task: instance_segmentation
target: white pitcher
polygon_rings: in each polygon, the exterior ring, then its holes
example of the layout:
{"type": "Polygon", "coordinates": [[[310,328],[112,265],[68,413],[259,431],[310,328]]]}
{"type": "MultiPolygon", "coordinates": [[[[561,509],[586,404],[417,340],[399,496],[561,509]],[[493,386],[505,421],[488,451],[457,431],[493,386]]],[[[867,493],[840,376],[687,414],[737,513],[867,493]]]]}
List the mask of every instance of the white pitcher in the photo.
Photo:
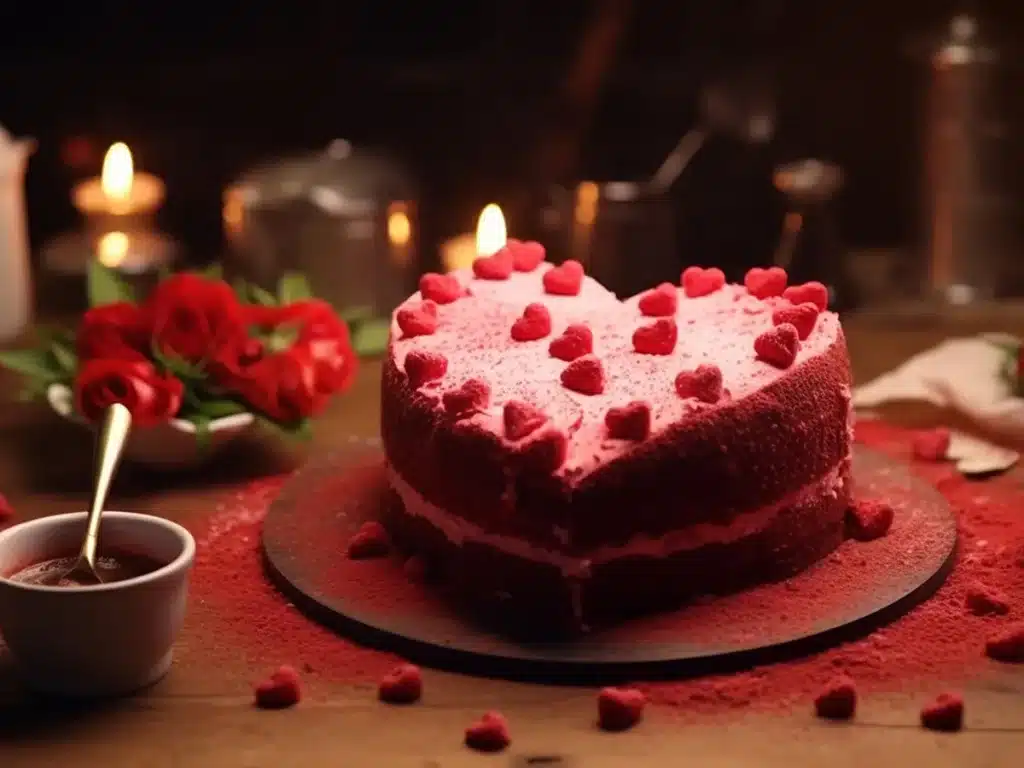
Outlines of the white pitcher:
{"type": "Polygon", "coordinates": [[[24,198],[24,174],[28,159],[35,149],[35,141],[31,139],[15,139],[0,125],[0,342],[9,340],[19,335],[30,322],[32,311],[32,288],[24,198]]]}

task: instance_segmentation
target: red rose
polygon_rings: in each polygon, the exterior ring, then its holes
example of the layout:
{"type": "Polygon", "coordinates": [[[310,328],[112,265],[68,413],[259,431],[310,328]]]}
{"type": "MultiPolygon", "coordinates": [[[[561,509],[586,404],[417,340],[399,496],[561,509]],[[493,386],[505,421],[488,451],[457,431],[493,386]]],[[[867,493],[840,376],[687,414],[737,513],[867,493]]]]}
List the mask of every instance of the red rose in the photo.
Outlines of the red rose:
{"type": "Polygon", "coordinates": [[[207,279],[195,274],[181,273],[170,277],[160,282],[146,304],[152,313],[154,342],[161,352],[174,355],[192,363],[202,362],[215,356],[220,349],[237,347],[245,342],[247,334],[242,308],[231,288],[223,281],[207,279]]]}
{"type": "Polygon", "coordinates": [[[78,329],[76,344],[79,356],[84,360],[99,358],[134,360],[145,360],[150,337],[150,326],[147,314],[142,308],[128,302],[118,302],[92,308],[86,312],[78,329]]]}
{"type": "Polygon", "coordinates": [[[151,363],[144,361],[134,361],[119,359],[98,359],[86,361],[80,367],[74,384],[76,409],[91,422],[99,421],[108,407],[114,403],[122,403],[131,413],[135,424],[145,426],[165,422],[177,413],[181,404],[184,389],[182,382],[175,378],[159,374],[151,363]]]}
{"type": "Polygon", "coordinates": [[[305,345],[296,345],[287,350],[268,355],[242,369],[234,387],[244,400],[254,408],[273,420],[283,424],[294,423],[322,411],[327,402],[327,396],[317,388],[316,363],[305,345]]]}

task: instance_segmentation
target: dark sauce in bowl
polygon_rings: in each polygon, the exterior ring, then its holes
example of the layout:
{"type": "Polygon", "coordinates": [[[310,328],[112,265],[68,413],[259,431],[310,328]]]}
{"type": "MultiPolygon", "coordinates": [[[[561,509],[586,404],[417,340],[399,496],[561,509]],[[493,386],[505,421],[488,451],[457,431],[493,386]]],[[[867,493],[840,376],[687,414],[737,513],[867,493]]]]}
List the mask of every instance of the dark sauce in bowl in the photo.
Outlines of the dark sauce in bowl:
{"type": "MultiPolygon", "coordinates": [[[[120,551],[108,551],[96,558],[96,571],[103,583],[113,583],[136,578],[160,569],[167,564],[145,555],[120,551]]],[[[75,579],[61,578],[61,574],[69,572],[77,561],[77,555],[69,555],[40,561],[20,569],[7,576],[10,581],[26,584],[59,587],[70,587],[93,586],[92,582],[84,583],[75,579]]]]}

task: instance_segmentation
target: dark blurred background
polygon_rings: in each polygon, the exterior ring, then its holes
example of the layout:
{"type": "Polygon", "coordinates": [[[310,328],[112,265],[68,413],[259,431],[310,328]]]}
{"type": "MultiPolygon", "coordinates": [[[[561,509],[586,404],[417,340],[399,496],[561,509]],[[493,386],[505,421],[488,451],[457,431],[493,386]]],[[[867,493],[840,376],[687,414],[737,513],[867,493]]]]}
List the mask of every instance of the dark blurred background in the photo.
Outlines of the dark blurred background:
{"type": "MultiPolygon", "coordinates": [[[[41,145],[28,171],[28,206],[33,246],[76,220],[67,195],[73,180],[98,173],[104,150],[114,140],[127,141],[140,168],[163,176],[169,193],[161,222],[201,260],[221,248],[221,193],[232,178],[255,162],[292,151],[319,148],[341,136],[359,145],[384,147],[405,161],[422,183],[423,240],[428,250],[452,233],[470,230],[483,203],[504,198],[548,171],[564,180],[646,178],[694,120],[700,84],[722,72],[752,67],[772,78],[779,103],[775,139],[760,147],[716,137],[696,158],[673,192],[679,220],[681,259],[736,265],[764,261],[778,238],[782,205],[771,185],[771,169],[780,162],[809,155],[835,161],[847,172],[837,216],[845,240],[858,246],[909,243],[915,236],[922,64],[907,53],[911,42],[963,6],[942,2],[867,0],[851,4],[795,0],[689,0],[605,3],[573,0],[469,3],[440,2],[138,3],[94,1],[73,3],[7,2],[0,11],[0,120],[12,133],[35,136],[41,145]],[[612,53],[593,87],[593,108],[567,105],[563,97],[583,44],[602,11],[618,20],[612,53]],[[546,169],[544,146],[551,136],[566,136],[571,159],[546,169]]],[[[1012,46],[1024,30],[1024,3],[1009,0],[978,5],[1012,46]]]]}

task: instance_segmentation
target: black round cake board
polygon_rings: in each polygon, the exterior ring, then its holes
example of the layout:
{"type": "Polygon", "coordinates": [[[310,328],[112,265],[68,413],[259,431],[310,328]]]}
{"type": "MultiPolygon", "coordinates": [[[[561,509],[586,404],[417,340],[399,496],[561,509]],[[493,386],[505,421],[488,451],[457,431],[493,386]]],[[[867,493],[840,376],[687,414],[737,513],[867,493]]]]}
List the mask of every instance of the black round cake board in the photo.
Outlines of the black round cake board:
{"type": "Polygon", "coordinates": [[[407,577],[400,554],[378,559],[352,560],[344,555],[350,538],[365,521],[376,519],[390,498],[378,441],[351,438],[344,447],[307,465],[288,481],[269,510],[263,529],[263,549],[268,573],[274,584],[308,616],[361,644],[389,651],[421,664],[475,674],[563,683],[699,675],[733,670],[808,654],[865,634],[904,613],[931,595],[943,582],[955,559],[956,518],[939,492],[904,465],[872,450],[856,447],[853,467],[856,494],[890,501],[897,512],[889,535],[869,543],[846,541],[835,554],[784,583],[759,586],[738,595],[707,598],[673,613],[638,619],[559,643],[521,643],[480,627],[445,600],[442,587],[407,577]],[[816,595],[843,584],[840,600],[801,603],[802,609],[780,621],[779,610],[759,607],[796,602],[796,594],[816,595]],[[882,558],[893,567],[864,567],[874,558],[882,558]]]}

